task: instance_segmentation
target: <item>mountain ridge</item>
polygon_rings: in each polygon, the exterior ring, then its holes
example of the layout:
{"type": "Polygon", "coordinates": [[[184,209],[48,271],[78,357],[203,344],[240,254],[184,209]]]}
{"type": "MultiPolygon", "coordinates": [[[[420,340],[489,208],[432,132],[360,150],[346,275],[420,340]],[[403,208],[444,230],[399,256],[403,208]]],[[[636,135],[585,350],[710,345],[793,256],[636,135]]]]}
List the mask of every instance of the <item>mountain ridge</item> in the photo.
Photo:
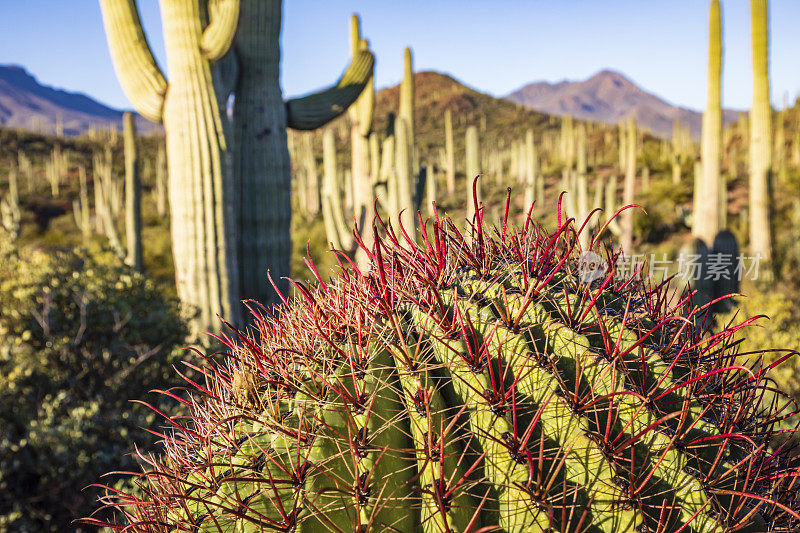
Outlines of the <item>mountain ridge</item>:
{"type": "MultiPolygon", "coordinates": [[[[639,125],[660,136],[671,137],[674,119],[678,119],[683,126],[689,126],[693,138],[699,138],[702,127],[702,112],[674,104],[655,94],[646,90],[619,71],[611,69],[604,69],[584,80],[538,81],[527,84],[505,96],[507,100],[544,113],[559,115],[572,114],[575,118],[610,123],[615,123],[633,116],[639,125]]],[[[724,122],[734,122],[738,117],[738,110],[724,110],[724,122]]]]}
{"type": "MultiPolygon", "coordinates": [[[[57,126],[57,121],[61,120],[65,136],[87,133],[91,127],[107,128],[111,123],[121,129],[124,110],[119,110],[106,105],[82,92],[73,92],[41,83],[38,79],[24,67],[16,64],[0,64],[0,123],[3,127],[36,130],[42,133],[55,133],[57,126]]],[[[137,125],[142,132],[152,131],[158,127],[137,114],[137,125]]]]}

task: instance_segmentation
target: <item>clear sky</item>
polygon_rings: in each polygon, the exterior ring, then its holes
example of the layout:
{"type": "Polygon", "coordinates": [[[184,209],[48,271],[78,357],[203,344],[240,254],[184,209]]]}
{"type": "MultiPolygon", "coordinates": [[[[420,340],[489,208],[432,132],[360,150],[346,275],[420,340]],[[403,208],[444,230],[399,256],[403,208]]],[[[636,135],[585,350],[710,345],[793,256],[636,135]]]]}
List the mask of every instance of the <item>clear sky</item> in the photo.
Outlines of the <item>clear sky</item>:
{"type": "MultiPolygon", "coordinates": [[[[282,83],[285,95],[298,95],[333,83],[346,65],[349,56],[348,17],[353,11],[362,14],[362,28],[377,56],[376,79],[379,88],[398,82],[402,74],[402,49],[409,44],[415,53],[415,70],[432,69],[443,71],[484,92],[502,96],[528,82],[542,80],[583,79],[606,67],[621,71],[644,88],[678,104],[702,110],[705,100],[708,0],[284,0],[282,83]]],[[[114,107],[130,107],[114,75],[103,32],[100,12],[97,0],[0,0],[0,63],[22,64],[43,83],[86,93],[114,107]]],[[[772,101],[780,106],[787,92],[792,102],[800,90],[800,0],[770,0],[772,101]]],[[[722,0],[724,25],[723,106],[744,109],[751,105],[749,0],[722,0]]],[[[165,64],[157,0],[138,0],[150,42],[163,68],[165,64]]]]}

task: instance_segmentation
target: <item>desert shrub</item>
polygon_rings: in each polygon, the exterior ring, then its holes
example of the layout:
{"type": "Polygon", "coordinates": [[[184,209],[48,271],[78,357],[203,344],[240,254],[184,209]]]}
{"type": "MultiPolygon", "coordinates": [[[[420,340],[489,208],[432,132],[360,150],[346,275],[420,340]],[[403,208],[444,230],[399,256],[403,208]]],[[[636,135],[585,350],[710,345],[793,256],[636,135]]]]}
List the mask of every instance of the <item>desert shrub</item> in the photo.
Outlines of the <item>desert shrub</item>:
{"type": "MultiPolygon", "coordinates": [[[[764,355],[764,364],[769,364],[786,355],[788,351],[768,351],[777,345],[792,350],[800,350],[800,331],[797,326],[800,321],[800,307],[797,303],[800,292],[798,286],[784,279],[776,284],[750,284],[743,287],[742,291],[746,296],[736,298],[737,306],[728,313],[717,317],[720,325],[741,322],[749,318],[763,316],[755,321],[758,326],[745,328],[744,333],[739,335],[741,341],[740,348],[742,352],[750,352],[760,355],[762,351],[764,355]]],[[[794,354],[784,363],[770,370],[769,377],[773,379],[780,389],[790,394],[796,401],[800,401],[800,356],[794,354]]]]}
{"type": "Polygon", "coordinates": [[[174,349],[187,335],[176,300],[164,297],[154,283],[121,263],[107,250],[48,251],[14,250],[0,242],[0,531],[64,531],[75,528],[70,523],[95,501],[98,490],[81,490],[122,461],[128,469],[135,463],[127,454],[131,451],[131,432],[142,433],[138,428],[158,421],[152,410],[128,400],[147,397],[150,389],[169,387],[174,380],[171,366],[180,353],[174,349]]]}

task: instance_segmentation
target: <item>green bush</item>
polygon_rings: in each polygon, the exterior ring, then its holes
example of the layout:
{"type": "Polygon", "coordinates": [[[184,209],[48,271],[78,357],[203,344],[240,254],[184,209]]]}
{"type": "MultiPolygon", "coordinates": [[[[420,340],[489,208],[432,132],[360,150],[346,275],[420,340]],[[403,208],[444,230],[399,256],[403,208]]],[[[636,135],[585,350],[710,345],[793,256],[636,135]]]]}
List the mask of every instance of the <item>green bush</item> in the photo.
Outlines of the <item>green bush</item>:
{"type": "MultiPolygon", "coordinates": [[[[742,291],[746,296],[737,298],[737,306],[730,313],[718,316],[718,323],[722,326],[732,323],[738,323],[753,317],[763,317],[756,320],[756,326],[746,328],[743,334],[738,335],[741,352],[763,353],[764,359],[763,364],[768,365],[785,356],[787,351],[769,351],[773,346],[782,346],[788,349],[800,350],[800,331],[797,326],[800,321],[800,306],[797,302],[800,295],[798,286],[784,279],[771,286],[763,284],[745,286],[742,291]]],[[[794,354],[784,363],[770,370],[769,377],[775,381],[779,388],[792,396],[796,401],[800,402],[800,356],[794,354]]],[[[787,423],[787,427],[793,424],[793,419],[787,423]]]]}
{"type": "Polygon", "coordinates": [[[65,531],[73,528],[71,521],[93,506],[100,490],[84,489],[123,460],[126,468],[134,468],[130,434],[159,420],[151,409],[128,400],[146,397],[149,390],[175,385],[170,368],[180,354],[175,348],[187,334],[176,300],[164,297],[154,283],[121,263],[109,250],[46,251],[14,250],[6,243],[0,243],[0,531],[65,531]]]}

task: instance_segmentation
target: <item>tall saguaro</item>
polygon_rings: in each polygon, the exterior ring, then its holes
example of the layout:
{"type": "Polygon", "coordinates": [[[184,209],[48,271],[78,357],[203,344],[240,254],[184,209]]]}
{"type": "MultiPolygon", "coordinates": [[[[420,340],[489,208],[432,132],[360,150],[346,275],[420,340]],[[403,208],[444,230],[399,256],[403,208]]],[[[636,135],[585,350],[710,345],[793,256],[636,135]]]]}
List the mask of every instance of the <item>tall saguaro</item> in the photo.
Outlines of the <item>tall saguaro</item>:
{"type": "Polygon", "coordinates": [[[722,133],[721,102],[722,41],[721,34],[721,12],[719,0],[711,0],[709,14],[709,40],[708,63],[707,104],[703,115],[702,134],[702,182],[699,187],[700,197],[694,199],[693,235],[710,245],[721,228],[722,218],[719,213],[727,207],[720,204],[722,183],[721,170],[721,137],[722,133]]]}
{"type": "Polygon", "coordinates": [[[267,304],[276,300],[267,280],[267,270],[283,286],[282,277],[289,275],[291,199],[286,127],[314,130],[340,115],[361,93],[372,75],[374,59],[369,50],[360,50],[336,85],[323,91],[283,102],[279,82],[281,6],[281,0],[160,0],[170,82],[165,79],[152,54],[140,22],[135,0],[99,0],[113,62],[123,88],[138,112],[154,122],[163,122],[166,131],[173,255],[175,260],[178,294],[183,301],[199,308],[194,330],[218,328],[218,315],[239,324],[240,298],[255,299],[267,304]],[[235,92],[232,128],[228,125],[224,105],[231,92],[235,92]]]}
{"type": "MultiPolygon", "coordinates": [[[[631,116],[627,122],[627,127],[623,134],[621,134],[620,141],[621,143],[625,137],[625,175],[623,189],[623,203],[627,206],[633,205],[635,196],[635,181],[637,149],[637,136],[635,119],[631,116]]],[[[620,218],[621,235],[620,240],[621,247],[624,253],[631,254],[633,246],[634,220],[634,209],[630,207],[621,213],[620,218]]]]}
{"type": "MultiPolygon", "coordinates": [[[[373,243],[372,221],[375,216],[373,184],[377,177],[371,172],[370,141],[370,136],[373,131],[373,120],[375,100],[374,82],[371,76],[368,84],[356,101],[350,108],[349,113],[351,128],[351,167],[353,187],[353,209],[362,240],[368,247],[373,243]]],[[[368,50],[368,42],[361,36],[359,16],[352,14],[351,19],[351,42],[352,54],[355,59],[360,50],[368,50]]],[[[356,253],[357,265],[366,268],[369,264],[368,254],[360,247],[356,253]]]]}
{"type": "Polygon", "coordinates": [[[135,0],[99,0],[111,54],[120,83],[137,111],[150,120],[164,123],[167,143],[172,242],[178,293],[182,301],[197,307],[199,315],[194,324],[199,328],[217,328],[217,314],[234,319],[239,295],[231,240],[233,225],[225,200],[231,196],[230,173],[225,162],[230,138],[224,126],[224,112],[220,109],[218,95],[212,81],[212,65],[229,51],[237,27],[239,0],[214,1],[216,8],[211,13],[206,2],[198,0],[161,0],[160,5],[170,81],[166,80],[151,52],[141,24],[135,0]]]}
{"type": "MultiPolygon", "coordinates": [[[[140,271],[142,270],[141,212],[141,186],[136,139],[136,130],[133,113],[125,112],[123,116],[123,128],[125,171],[125,209],[126,243],[127,253],[125,261],[128,265],[140,271]]],[[[81,185],[85,187],[83,179],[81,185]]]]}
{"type": "Polygon", "coordinates": [[[770,261],[772,253],[770,218],[772,144],[771,133],[771,116],[768,55],[769,49],[768,8],[767,0],[751,0],[751,22],[753,77],[753,104],[750,120],[750,188],[749,192],[750,208],[750,246],[752,254],[760,254],[762,260],[770,261]]]}

